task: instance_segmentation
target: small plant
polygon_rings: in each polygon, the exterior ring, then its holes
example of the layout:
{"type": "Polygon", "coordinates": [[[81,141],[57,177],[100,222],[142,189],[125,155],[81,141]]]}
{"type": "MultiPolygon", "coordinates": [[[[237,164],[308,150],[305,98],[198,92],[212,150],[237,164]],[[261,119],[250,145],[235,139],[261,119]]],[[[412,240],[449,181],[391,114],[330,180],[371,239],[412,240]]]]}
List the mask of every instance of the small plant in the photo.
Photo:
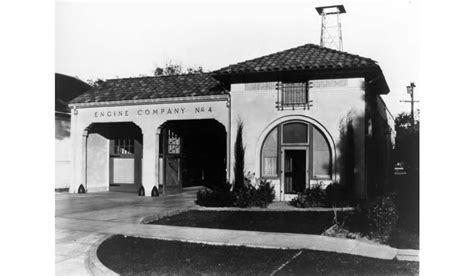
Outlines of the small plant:
{"type": "Polygon", "coordinates": [[[393,230],[397,223],[399,217],[397,209],[392,196],[383,196],[377,198],[374,202],[370,203],[366,211],[370,233],[371,236],[380,240],[383,242],[387,242],[393,230]]]}
{"type": "Polygon", "coordinates": [[[197,196],[195,203],[202,206],[211,207],[228,207],[233,205],[233,194],[230,190],[232,186],[228,183],[224,183],[224,184],[219,186],[215,186],[215,190],[207,189],[202,189],[198,191],[197,196]]]}
{"type": "Polygon", "coordinates": [[[317,185],[316,187],[310,188],[305,189],[303,193],[298,193],[297,196],[290,201],[289,204],[296,207],[301,208],[316,207],[325,206],[325,203],[326,195],[324,191],[321,186],[322,185],[317,185]]]}
{"type": "Polygon", "coordinates": [[[258,202],[257,206],[264,207],[265,207],[269,204],[272,203],[275,198],[275,192],[274,188],[271,184],[270,182],[265,179],[259,179],[259,186],[257,190],[257,202],[258,202]]]}

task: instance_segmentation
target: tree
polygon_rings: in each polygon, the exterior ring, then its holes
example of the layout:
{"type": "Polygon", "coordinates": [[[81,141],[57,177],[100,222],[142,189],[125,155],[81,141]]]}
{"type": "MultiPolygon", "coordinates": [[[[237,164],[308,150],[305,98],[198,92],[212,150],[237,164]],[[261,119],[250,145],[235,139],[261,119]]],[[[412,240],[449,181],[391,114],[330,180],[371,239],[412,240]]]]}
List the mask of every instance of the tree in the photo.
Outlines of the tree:
{"type": "Polygon", "coordinates": [[[90,79],[86,81],[89,85],[95,88],[99,86],[105,82],[103,79],[97,78],[96,80],[90,79]]]}
{"type": "Polygon", "coordinates": [[[396,161],[404,162],[408,168],[417,169],[419,168],[419,128],[420,124],[418,118],[415,118],[415,123],[413,126],[411,119],[411,114],[404,112],[397,115],[395,119],[395,129],[396,133],[395,144],[395,155],[396,161]]]}
{"type": "Polygon", "coordinates": [[[237,124],[237,131],[235,144],[234,149],[234,156],[235,160],[234,169],[234,190],[239,190],[243,188],[245,184],[244,183],[244,164],[245,152],[245,148],[243,145],[243,123],[240,119],[237,124]]]}
{"type": "Polygon", "coordinates": [[[186,69],[183,69],[181,62],[177,62],[173,61],[169,60],[171,61],[167,61],[164,67],[156,67],[154,71],[154,75],[156,76],[160,76],[177,75],[188,74],[203,73],[204,71],[202,67],[203,66],[193,67],[186,67],[186,69]]]}

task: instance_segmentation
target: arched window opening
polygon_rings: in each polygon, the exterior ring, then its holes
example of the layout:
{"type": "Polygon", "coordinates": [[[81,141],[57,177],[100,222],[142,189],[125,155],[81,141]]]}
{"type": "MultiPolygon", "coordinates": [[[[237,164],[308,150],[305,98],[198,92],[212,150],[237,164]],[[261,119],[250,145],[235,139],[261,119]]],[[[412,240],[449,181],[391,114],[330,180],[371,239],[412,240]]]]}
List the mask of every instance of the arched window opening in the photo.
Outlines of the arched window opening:
{"type": "Polygon", "coordinates": [[[263,144],[262,151],[262,177],[277,177],[278,173],[277,171],[278,167],[278,128],[274,128],[267,136],[263,144]]]}
{"type": "Polygon", "coordinates": [[[290,123],[287,123],[283,125],[283,143],[286,144],[303,144],[308,143],[308,126],[306,123],[298,122],[294,122],[290,123]]]}
{"type": "Polygon", "coordinates": [[[312,163],[313,167],[312,170],[313,174],[313,178],[322,179],[326,179],[331,178],[331,172],[332,170],[330,149],[329,145],[327,141],[321,132],[315,127],[313,127],[312,140],[313,140],[312,147],[312,156],[313,154],[312,163]]]}
{"type": "Polygon", "coordinates": [[[324,134],[315,126],[306,122],[300,121],[291,121],[282,123],[271,130],[263,142],[261,153],[261,176],[265,178],[277,178],[281,176],[280,171],[285,169],[285,165],[282,163],[282,150],[289,154],[295,150],[304,151],[308,152],[306,163],[307,177],[314,179],[331,179],[333,171],[332,156],[331,148],[329,142],[324,134]]]}

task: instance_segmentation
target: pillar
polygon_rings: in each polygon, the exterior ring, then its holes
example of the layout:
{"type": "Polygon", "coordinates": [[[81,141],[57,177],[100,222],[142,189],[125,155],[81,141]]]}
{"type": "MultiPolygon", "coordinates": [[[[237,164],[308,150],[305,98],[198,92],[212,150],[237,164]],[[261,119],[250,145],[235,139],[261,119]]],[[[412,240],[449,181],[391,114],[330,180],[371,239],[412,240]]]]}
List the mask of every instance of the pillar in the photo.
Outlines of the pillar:
{"type": "Polygon", "coordinates": [[[69,193],[77,193],[78,189],[81,184],[87,189],[86,182],[87,181],[86,177],[87,143],[88,131],[85,125],[78,125],[76,121],[75,115],[71,122],[71,160],[71,164],[72,168],[69,189],[69,193]]]}
{"type": "Polygon", "coordinates": [[[158,184],[158,164],[159,138],[158,133],[156,129],[146,128],[142,128],[143,138],[143,148],[142,171],[142,184],[145,190],[145,196],[151,196],[151,193],[154,186],[158,184]]]}
{"type": "Polygon", "coordinates": [[[81,149],[82,153],[81,168],[81,183],[77,185],[76,192],[82,183],[84,188],[87,192],[87,143],[88,135],[88,131],[87,129],[83,131],[82,136],[82,144],[81,149]]]}

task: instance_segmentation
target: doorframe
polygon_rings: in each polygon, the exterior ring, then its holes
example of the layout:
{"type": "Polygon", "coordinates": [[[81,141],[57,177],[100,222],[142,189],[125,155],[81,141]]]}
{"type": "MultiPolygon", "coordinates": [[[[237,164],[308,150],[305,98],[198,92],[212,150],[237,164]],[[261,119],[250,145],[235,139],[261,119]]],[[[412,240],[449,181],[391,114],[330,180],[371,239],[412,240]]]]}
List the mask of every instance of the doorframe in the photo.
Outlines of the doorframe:
{"type": "Polygon", "coordinates": [[[280,173],[280,201],[288,201],[292,199],[298,195],[294,194],[286,194],[284,189],[285,185],[285,151],[288,150],[304,150],[305,152],[305,158],[306,156],[305,165],[306,168],[305,173],[305,188],[308,188],[310,183],[309,164],[309,146],[283,146],[282,144],[281,148],[280,173]]]}
{"type": "Polygon", "coordinates": [[[167,163],[168,159],[178,159],[178,171],[177,176],[178,180],[177,191],[170,191],[180,193],[182,189],[182,161],[183,137],[178,135],[180,140],[179,150],[179,154],[171,154],[168,152],[169,132],[174,130],[167,128],[163,128],[163,151],[163,194],[169,194],[167,190],[169,187],[167,184],[167,178],[169,173],[167,169],[167,163]]]}

